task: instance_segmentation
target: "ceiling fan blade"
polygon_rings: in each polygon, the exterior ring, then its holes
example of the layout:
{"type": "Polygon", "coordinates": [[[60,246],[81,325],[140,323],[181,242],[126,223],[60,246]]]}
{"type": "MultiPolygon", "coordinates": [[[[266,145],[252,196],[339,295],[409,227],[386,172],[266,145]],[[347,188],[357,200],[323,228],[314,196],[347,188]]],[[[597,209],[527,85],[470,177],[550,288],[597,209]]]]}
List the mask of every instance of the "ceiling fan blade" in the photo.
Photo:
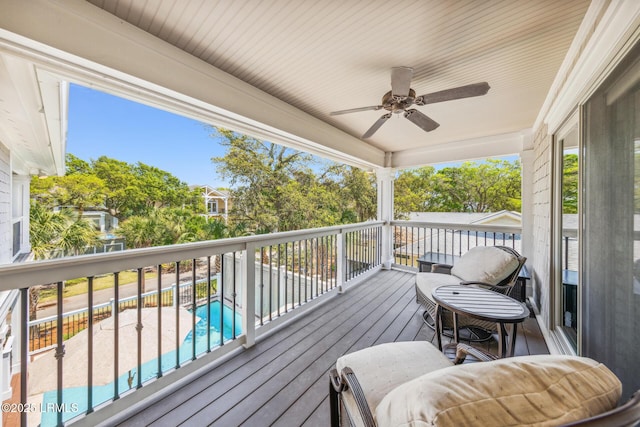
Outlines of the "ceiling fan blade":
{"type": "Polygon", "coordinates": [[[423,95],[416,98],[415,103],[417,105],[423,105],[458,99],[479,96],[485,95],[490,88],[489,84],[485,81],[480,83],[472,84],[455,88],[448,89],[423,95]]]}
{"type": "Polygon", "coordinates": [[[394,67],[391,71],[391,81],[392,95],[395,97],[406,97],[409,95],[411,82],[413,73],[413,69],[408,67],[394,67]]]}
{"type": "Polygon", "coordinates": [[[410,109],[405,111],[404,116],[406,118],[410,121],[415,124],[422,129],[427,132],[431,131],[439,127],[439,123],[436,122],[416,109],[410,109]]]}
{"type": "Polygon", "coordinates": [[[379,110],[383,108],[382,104],[376,106],[372,106],[362,107],[344,110],[336,111],[330,113],[331,116],[346,114],[350,113],[366,111],[375,110],[379,110]]]}
{"type": "Polygon", "coordinates": [[[371,137],[392,115],[392,113],[387,113],[379,118],[373,125],[372,127],[367,130],[367,132],[361,137],[364,139],[371,137]]]}

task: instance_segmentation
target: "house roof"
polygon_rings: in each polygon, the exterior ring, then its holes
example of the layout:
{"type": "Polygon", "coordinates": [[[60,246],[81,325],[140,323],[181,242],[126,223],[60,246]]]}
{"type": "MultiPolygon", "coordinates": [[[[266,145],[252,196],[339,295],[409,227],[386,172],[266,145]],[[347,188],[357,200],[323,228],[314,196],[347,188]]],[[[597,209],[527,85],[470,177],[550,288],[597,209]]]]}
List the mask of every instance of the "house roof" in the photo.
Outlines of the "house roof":
{"type": "Polygon", "coordinates": [[[191,185],[190,188],[193,189],[200,189],[203,191],[204,195],[206,195],[210,197],[229,198],[229,194],[227,192],[220,190],[208,185],[191,185]]]}
{"type": "Polygon", "coordinates": [[[480,224],[484,225],[488,224],[497,225],[520,225],[521,221],[521,213],[503,210],[502,211],[486,213],[470,212],[413,212],[409,214],[409,221],[418,221],[432,223],[457,224],[480,224]]]}
{"type": "Polygon", "coordinates": [[[49,72],[61,82],[73,81],[293,147],[366,168],[399,167],[517,153],[528,143],[531,127],[544,109],[550,89],[565,77],[559,74],[568,50],[575,48],[575,37],[585,16],[598,17],[605,5],[584,0],[547,0],[498,2],[378,0],[364,2],[329,0],[325,2],[235,1],[182,2],[177,0],[64,2],[1,0],[3,13],[0,17],[0,56],[23,59],[37,73],[49,72]],[[382,95],[390,89],[390,69],[401,65],[414,68],[411,86],[418,95],[485,81],[491,86],[488,95],[415,107],[441,125],[428,134],[401,116],[387,121],[371,139],[361,139],[362,134],[381,116],[380,110],[333,116],[331,111],[380,104],[382,95]]]}

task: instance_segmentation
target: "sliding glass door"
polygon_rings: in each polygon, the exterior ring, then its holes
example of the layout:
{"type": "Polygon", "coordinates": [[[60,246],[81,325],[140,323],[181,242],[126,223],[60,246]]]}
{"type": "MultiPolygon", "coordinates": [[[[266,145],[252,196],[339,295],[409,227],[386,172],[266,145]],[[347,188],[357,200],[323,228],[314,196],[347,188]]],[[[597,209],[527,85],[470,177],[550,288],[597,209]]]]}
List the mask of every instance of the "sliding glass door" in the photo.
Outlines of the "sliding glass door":
{"type": "Polygon", "coordinates": [[[623,382],[625,397],[640,388],[640,287],[640,46],[636,46],[610,76],[590,98],[583,108],[582,117],[584,137],[583,198],[581,202],[583,217],[579,233],[582,241],[581,288],[580,306],[582,310],[580,353],[604,363],[616,373],[623,382]]]}

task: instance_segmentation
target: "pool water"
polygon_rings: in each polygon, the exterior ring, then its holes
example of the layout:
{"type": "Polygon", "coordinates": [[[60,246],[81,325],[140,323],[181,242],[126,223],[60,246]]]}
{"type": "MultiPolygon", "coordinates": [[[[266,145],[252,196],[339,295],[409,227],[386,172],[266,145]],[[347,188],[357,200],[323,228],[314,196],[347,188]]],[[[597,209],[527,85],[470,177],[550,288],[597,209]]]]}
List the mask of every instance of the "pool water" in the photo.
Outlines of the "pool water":
{"type": "MultiPolygon", "coordinates": [[[[234,314],[231,308],[224,306],[222,328],[220,326],[220,301],[210,303],[208,313],[206,304],[196,309],[196,315],[199,319],[195,326],[196,355],[201,354],[207,350],[207,335],[209,335],[211,348],[215,348],[221,343],[221,329],[223,340],[233,339],[234,314]],[[211,319],[209,329],[207,325],[207,318],[211,319]]],[[[63,422],[84,413],[88,410],[87,393],[87,387],[63,388],[63,422]]],[[[96,406],[113,398],[114,386],[113,382],[108,384],[93,387],[93,405],[96,406]]],[[[194,333],[192,329],[185,338],[179,349],[180,365],[192,359],[192,345],[194,333]]],[[[158,366],[157,358],[141,364],[141,377],[143,382],[157,377],[158,366]]],[[[176,349],[162,354],[161,359],[162,372],[165,372],[174,368],[176,363],[176,349]]],[[[44,392],[42,408],[55,408],[57,404],[57,390],[44,392]]],[[[55,426],[57,422],[57,411],[41,412],[41,426],[55,426]]],[[[129,374],[127,373],[118,378],[118,389],[119,395],[129,390],[128,380],[129,374]]],[[[235,312],[235,336],[241,335],[241,315],[235,312]]],[[[137,377],[134,377],[133,388],[137,383],[137,377]]],[[[134,375],[137,367],[131,370],[134,375]]]]}

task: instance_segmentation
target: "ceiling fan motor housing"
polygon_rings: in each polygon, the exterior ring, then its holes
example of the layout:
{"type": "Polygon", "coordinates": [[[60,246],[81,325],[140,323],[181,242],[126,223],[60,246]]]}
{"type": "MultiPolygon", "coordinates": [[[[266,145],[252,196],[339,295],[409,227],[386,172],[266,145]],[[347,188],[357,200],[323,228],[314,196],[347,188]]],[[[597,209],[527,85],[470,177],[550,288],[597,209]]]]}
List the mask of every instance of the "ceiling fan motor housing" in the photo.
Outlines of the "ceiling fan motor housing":
{"type": "Polygon", "coordinates": [[[382,105],[385,110],[398,114],[402,112],[407,108],[414,104],[416,94],[414,90],[410,88],[408,96],[394,96],[391,91],[387,92],[382,99],[382,105]]]}

